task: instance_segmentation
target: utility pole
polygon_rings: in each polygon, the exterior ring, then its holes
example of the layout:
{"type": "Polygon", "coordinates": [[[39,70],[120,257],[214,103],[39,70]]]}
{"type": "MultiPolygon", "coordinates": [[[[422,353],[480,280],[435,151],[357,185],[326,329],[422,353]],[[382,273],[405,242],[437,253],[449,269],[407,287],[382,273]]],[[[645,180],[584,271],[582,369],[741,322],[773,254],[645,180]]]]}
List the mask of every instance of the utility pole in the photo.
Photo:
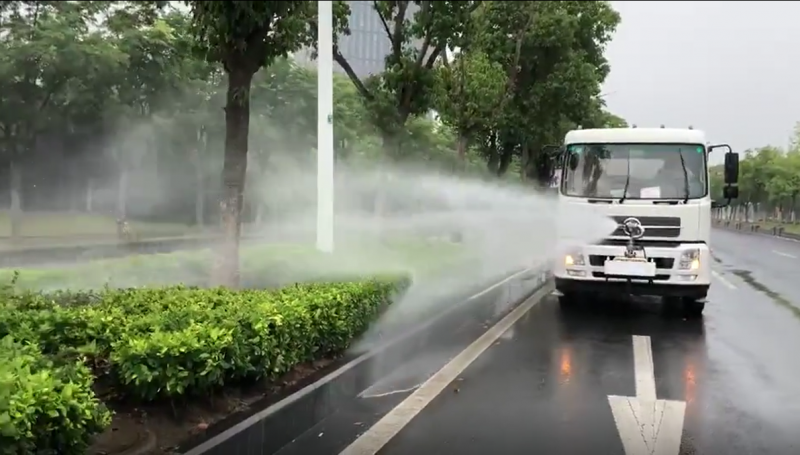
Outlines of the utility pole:
{"type": "Polygon", "coordinates": [[[317,60],[318,82],[318,133],[317,156],[317,221],[316,242],[318,250],[329,253],[333,251],[334,237],[334,146],[333,121],[333,1],[318,1],[318,56],[317,60]]]}

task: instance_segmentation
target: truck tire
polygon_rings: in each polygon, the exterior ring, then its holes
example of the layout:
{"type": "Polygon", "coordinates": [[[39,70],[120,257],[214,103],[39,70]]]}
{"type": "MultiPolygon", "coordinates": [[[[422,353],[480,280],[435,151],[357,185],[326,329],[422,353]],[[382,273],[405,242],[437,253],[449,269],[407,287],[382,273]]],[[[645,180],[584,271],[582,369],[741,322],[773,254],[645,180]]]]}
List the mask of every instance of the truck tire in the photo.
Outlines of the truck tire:
{"type": "Polygon", "coordinates": [[[684,298],[682,303],[682,307],[683,313],[687,318],[696,318],[701,317],[704,310],[705,304],[705,300],[698,300],[691,298],[684,298]]]}

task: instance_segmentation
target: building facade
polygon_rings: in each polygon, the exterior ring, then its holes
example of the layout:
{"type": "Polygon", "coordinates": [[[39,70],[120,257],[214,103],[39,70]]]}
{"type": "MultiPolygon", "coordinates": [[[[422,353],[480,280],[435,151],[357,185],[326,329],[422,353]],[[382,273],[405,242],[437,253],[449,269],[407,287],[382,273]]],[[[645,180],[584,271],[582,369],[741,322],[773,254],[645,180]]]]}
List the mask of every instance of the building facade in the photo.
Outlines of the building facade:
{"type": "MultiPolygon", "coordinates": [[[[339,47],[342,54],[358,76],[363,77],[382,72],[384,68],[385,58],[391,51],[391,44],[378,14],[370,1],[348,1],[351,11],[349,22],[351,32],[350,36],[340,36],[339,47]]],[[[337,70],[341,71],[337,64],[337,70]]]]}
{"type": "MultiPolygon", "coordinates": [[[[358,76],[362,78],[382,72],[385,64],[385,58],[391,51],[391,44],[378,14],[374,9],[372,1],[352,0],[348,2],[351,12],[349,20],[350,36],[339,36],[339,50],[358,76]]],[[[299,64],[314,65],[310,50],[305,49],[295,53],[294,58],[299,64]]],[[[406,14],[407,19],[411,18],[418,7],[415,3],[411,3],[406,14]]],[[[333,71],[342,73],[345,71],[335,62],[333,71]]]]}

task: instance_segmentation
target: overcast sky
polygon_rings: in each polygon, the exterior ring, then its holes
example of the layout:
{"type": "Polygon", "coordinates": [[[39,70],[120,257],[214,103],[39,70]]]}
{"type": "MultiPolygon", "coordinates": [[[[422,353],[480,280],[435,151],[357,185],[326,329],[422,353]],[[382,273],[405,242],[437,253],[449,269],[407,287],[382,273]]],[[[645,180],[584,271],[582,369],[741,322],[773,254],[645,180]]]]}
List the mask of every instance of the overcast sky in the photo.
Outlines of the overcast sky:
{"type": "Polygon", "coordinates": [[[611,64],[611,71],[604,88],[605,97],[610,111],[641,127],[684,127],[691,125],[707,132],[710,142],[727,142],[738,151],[769,144],[785,146],[795,123],[800,119],[800,2],[790,1],[611,1],[623,19],[606,54],[611,64]]]}

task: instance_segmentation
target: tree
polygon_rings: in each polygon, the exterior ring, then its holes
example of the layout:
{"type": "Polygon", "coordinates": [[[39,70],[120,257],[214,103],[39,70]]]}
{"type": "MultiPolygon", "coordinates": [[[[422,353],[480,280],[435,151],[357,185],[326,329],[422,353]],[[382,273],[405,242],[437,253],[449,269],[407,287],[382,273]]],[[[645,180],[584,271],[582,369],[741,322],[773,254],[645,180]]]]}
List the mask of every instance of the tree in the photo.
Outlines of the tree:
{"type": "Polygon", "coordinates": [[[117,123],[106,124],[105,128],[118,131],[121,123],[126,128],[136,124],[136,132],[129,134],[126,141],[119,141],[110,148],[110,152],[118,167],[119,185],[116,204],[117,218],[127,219],[129,170],[141,167],[143,161],[148,158],[157,162],[159,158],[152,156],[158,152],[152,133],[154,114],[171,108],[176,105],[174,97],[165,94],[175,95],[193,76],[190,71],[202,71],[206,68],[193,68],[187,63],[189,46],[188,21],[184,15],[172,14],[164,18],[158,18],[151,2],[123,2],[123,6],[112,3],[107,12],[106,25],[120,52],[127,56],[126,63],[118,72],[111,74],[112,80],[110,84],[117,96],[117,112],[110,120],[117,123]]]}
{"type": "Polygon", "coordinates": [[[446,1],[372,1],[392,49],[385,59],[385,72],[363,79],[357,75],[335,44],[334,59],[344,70],[364,99],[390,155],[396,158],[402,154],[402,136],[403,128],[410,117],[427,113],[432,106],[432,90],[434,82],[434,65],[455,38],[462,35],[471,13],[480,2],[446,1]]]}
{"type": "MultiPolygon", "coordinates": [[[[744,158],[740,163],[740,174],[739,181],[740,195],[738,200],[732,201],[732,209],[729,214],[748,221],[770,218],[780,221],[795,221],[796,217],[798,195],[800,195],[800,150],[797,145],[800,132],[796,127],[786,149],[773,146],[767,146],[744,152],[744,158]]],[[[722,164],[710,168],[712,198],[722,199],[722,164]]]]}
{"type": "Polygon", "coordinates": [[[222,173],[223,193],[220,202],[221,221],[225,239],[215,269],[215,282],[229,286],[237,286],[239,279],[239,241],[241,230],[241,215],[246,174],[250,117],[250,91],[253,77],[257,71],[272,64],[275,60],[310,44],[313,36],[309,24],[313,22],[315,3],[302,1],[249,2],[221,2],[187,1],[191,7],[195,27],[193,31],[198,45],[209,61],[221,63],[228,79],[225,107],[226,126],[224,160],[222,173]]]}
{"type": "Polygon", "coordinates": [[[485,53],[479,50],[459,53],[451,64],[445,59],[437,69],[434,90],[434,103],[442,121],[457,131],[458,137],[457,151],[459,159],[465,160],[469,141],[475,137],[479,131],[485,131],[496,124],[495,115],[501,108],[506,94],[507,79],[500,63],[491,61],[485,53]]]}
{"type": "Polygon", "coordinates": [[[90,30],[93,14],[97,13],[101,2],[48,2],[17,1],[3,3],[0,7],[0,109],[0,133],[2,137],[3,160],[9,166],[11,202],[12,237],[19,236],[22,210],[23,161],[30,159],[41,135],[61,119],[59,110],[70,106],[72,97],[88,88],[91,77],[121,64],[125,57],[99,33],[90,30]]]}
{"type": "Polygon", "coordinates": [[[544,183],[548,181],[552,171],[548,157],[538,153],[545,144],[559,142],[566,130],[583,123],[597,111],[597,102],[600,86],[608,73],[608,65],[603,55],[604,48],[619,21],[619,16],[607,2],[483,2],[474,19],[480,25],[481,33],[476,33],[467,45],[481,48],[505,69],[511,96],[499,116],[501,123],[495,128],[484,132],[483,149],[490,169],[500,175],[507,171],[512,159],[519,158],[521,177],[544,183]]]}
{"type": "MultiPolygon", "coordinates": [[[[53,13],[42,20],[25,1],[1,4],[5,29],[26,30],[41,41],[31,42],[22,32],[3,34],[2,45],[11,50],[0,57],[0,84],[9,88],[0,94],[7,101],[0,109],[0,121],[10,124],[36,123],[39,132],[23,154],[12,155],[8,136],[3,136],[2,157],[20,156],[29,164],[20,198],[30,210],[70,209],[201,225],[219,214],[224,221],[226,240],[215,268],[216,283],[234,283],[240,224],[281,215],[270,178],[279,175],[286,160],[313,160],[316,143],[316,72],[284,56],[297,48],[316,45],[315,3],[299,2],[214,4],[189,1],[189,11],[159,2],[28,2],[53,13]],[[32,68],[26,56],[37,44],[51,49],[58,39],[76,41],[67,60],[44,52],[46,66],[32,68]],[[15,81],[30,79],[30,74],[47,74],[25,100],[11,87],[15,81]],[[51,81],[69,81],[55,91],[38,116],[28,111],[45,93],[51,81]],[[70,24],[71,16],[81,25],[53,34],[55,24],[70,24]],[[83,195],[86,204],[76,204],[74,194],[83,195]],[[81,68],[71,65],[82,55],[81,68]],[[10,20],[17,10],[20,24],[10,20]]],[[[601,47],[609,28],[602,5],[489,2],[377,2],[370,3],[385,23],[386,40],[393,44],[383,72],[369,77],[334,75],[335,159],[352,165],[376,167],[385,175],[387,161],[408,160],[425,163],[426,168],[517,179],[537,179],[540,144],[559,141],[566,130],[579,126],[610,126],[618,123],[596,95],[605,72],[603,59],[592,53],[601,47]],[[448,60],[446,49],[459,50],[448,60]]],[[[335,30],[346,30],[347,4],[335,2],[335,30]]],[[[336,59],[345,70],[349,66],[334,44],[336,59]]]]}
{"type": "MultiPolygon", "coordinates": [[[[36,147],[36,161],[29,155],[26,205],[43,211],[42,199],[35,195],[57,191],[53,184],[71,178],[69,191],[57,188],[59,199],[69,200],[71,210],[116,212],[120,216],[155,216],[175,220],[184,217],[200,225],[206,218],[207,196],[216,194],[216,179],[208,179],[222,167],[222,148],[225,131],[222,115],[227,80],[222,66],[190,52],[195,45],[189,29],[192,20],[185,10],[170,9],[156,10],[149,2],[105,2],[93,11],[93,30],[116,54],[118,60],[93,67],[72,78],[72,83],[52,102],[36,147]],[[86,202],[82,207],[74,205],[82,196],[86,202]],[[104,182],[113,183],[113,196],[104,182]],[[137,187],[126,196],[126,186],[137,187]],[[65,168],[71,172],[57,172],[65,168]]],[[[270,154],[283,153],[312,158],[316,132],[316,71],[294,64],[291,59],[278,58],[273,65],[255,74],[251,86],[251,123],[254,134],[249,135],[248,173],[256,176],[268,171],[270,154]]],[[[380,158],[380,139],[358,91],[346,75],[335,74],[336,160],[356,159],[364,165],[380,158]]],[[[408,132],[420,145],[428,139],[442,148],[443,160],[450,151],[448,142],[430,122],[420,121],[418,132],[408,132]]],[[[258,213],[259,197],[257,193],[244,199],[245,215],[249,217],[247,207],[258,213]]],[[[25,68],[20,65],[7,67],[5,83],[19,76],[25,68]]],[[[21,121],[18,111],[6,110],[6,118],[21,121]]],[[[245,193],[256,193],[259,188],[248,188],[245,193]]]]}

